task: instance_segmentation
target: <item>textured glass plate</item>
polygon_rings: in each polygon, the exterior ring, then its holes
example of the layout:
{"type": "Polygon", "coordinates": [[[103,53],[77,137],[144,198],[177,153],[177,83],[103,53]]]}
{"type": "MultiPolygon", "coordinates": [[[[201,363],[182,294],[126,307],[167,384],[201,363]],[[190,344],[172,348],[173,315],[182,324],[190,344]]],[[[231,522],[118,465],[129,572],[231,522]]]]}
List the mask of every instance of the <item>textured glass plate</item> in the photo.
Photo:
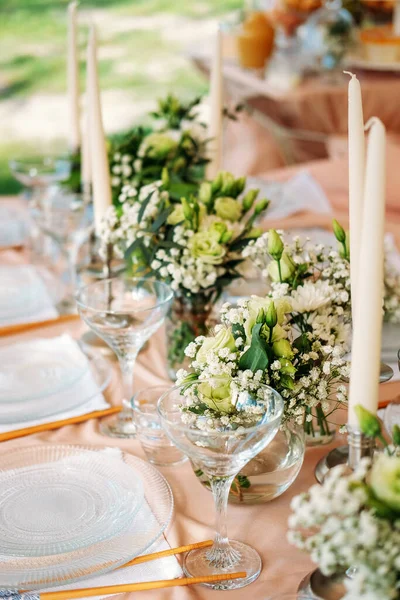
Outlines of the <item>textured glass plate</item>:
{"type": "Polygon", "coordinates": [[[121,460],[118,452],[115,458],[113,451],[95,452],[87,450],[75,456],[68,456],[52,462],[0,472],[0,528],[1,552],[3,556],[37,557],[73,551],[115,536],[130,524],[143,502],[144,493],[140,475],[121,460]]]}
{"type": "Polygon", "coordinates": [[[88,356],[88,366],[85,371],[75,382],[71,382],[66,388],[57,392],[58,396],[52,393],[40,398],[31,399],[30,398],[20,402],[4,402],[0,399],[0,425],[20,423],[27,421],[37,420],[55,416],[83,405],[88,402],[104,390],[108,385],[111,379],[111,368],[108,362],[100,356],[88,356]],[[83,394],[82,390],[89,378],[92,378],[92,383],[86,387],[87,392],[83,394]],[[74,388],[76,385],[76,392],[74,388]]]}
{"type": "MultiPolygon", "coordinates": [[[[145,500],[130,525],[113,537],[75,551],[40,557],[12,557],[2,554],[2,544],[0,544],[0,587],[8,588],[39,589],[66,584],[85,579],[111,571],[146,551],[161,535],[167,527],[172,516],[173,502],[171,490],[164,477],[151,465],[126,453],[121,453],[121,460],[141,478],[144,488],[145,500]]],[[[0,472],[13,469],[34,467],[77,456],[86,451],[96,452],[99,456],[105,451],[75,446],[65,446],[50,445],[24,448],[0,454],[0,472]]],[[[33,513],[30,519],[36,519],[33,513]]]]}
{"type": "Polygon", "coordinates": [[[10,347],[0,351],[0,403],[18,402],[40,398],[57,392],[70,386],[78,380],[88,369],[87,361],[83,360],[76,348],[66,347],[57,347],[57,353],[42,349],[33,350],[29,347],[10,347]]]}

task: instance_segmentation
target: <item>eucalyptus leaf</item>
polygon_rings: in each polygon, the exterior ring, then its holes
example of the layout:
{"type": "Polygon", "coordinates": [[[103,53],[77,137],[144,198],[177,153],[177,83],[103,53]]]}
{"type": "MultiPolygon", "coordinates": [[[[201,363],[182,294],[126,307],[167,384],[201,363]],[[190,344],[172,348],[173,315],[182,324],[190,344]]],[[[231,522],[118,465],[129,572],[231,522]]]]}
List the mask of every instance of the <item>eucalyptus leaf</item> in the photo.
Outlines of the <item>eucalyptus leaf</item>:
{"type": "Polygon", "coordinates": [[[140,223],[144,215],[146,209],[149,203],[154,192],[151,192],[143,201],[140,208],[138,215],[138,222],[140,223]]]}

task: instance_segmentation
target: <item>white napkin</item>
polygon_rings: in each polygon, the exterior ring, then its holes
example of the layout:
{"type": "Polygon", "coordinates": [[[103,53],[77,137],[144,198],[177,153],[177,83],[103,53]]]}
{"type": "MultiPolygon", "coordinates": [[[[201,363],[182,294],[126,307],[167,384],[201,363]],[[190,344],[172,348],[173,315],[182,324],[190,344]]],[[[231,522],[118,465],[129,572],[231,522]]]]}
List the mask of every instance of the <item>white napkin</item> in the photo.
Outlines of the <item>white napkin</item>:
{"type": "Polygon", "coordinates": [[[267,197],[271,202],[266,214],[265,218],[270,219],[278,219],[286,217],[299,212],[306,211],[322,214],[330,214],[332,210],[330,203],[319,183],[306,171],[302,171],[287,181],[285,182],[270,182],[251,177],[247,178],[247,184],[246,189],[256,188],[260,189],[259,198],[267,197]]]}
{"type": "Polygon", "coordinates": [[[28,229],[28,222],[21,211],[18,211],[10,207],[0,205],[0,247],[21,245],[26,240],[28,229]]]}
{"type": "MultiPolygon", "coordinates": [[[[174,556],[170,556],[145,563],[121,569],[82,581],[73,583],[65,586],[48,589],[41,591],[58,591],[71,589],[118,585],[143,582],[177,578],[182,576],[182,570],[177,560],[174,556]]],[[[145,500],[134,520],[131,527],[134,529],[136,520],[150,522],[154,522],[156,518],[146,500],[145,500]]],[[[147,554],[169,549],[170,547],[163,535],[144,553],[147,554]]],[[[112,458],[121,458],[121,452],[119,448],[105,448],[103,452],[112,458]]],[[[98,600],[111,596],[95,596],[92,600],[98,600]]]]}
{"type": "Polygon", "coordinates": [[[15,324],[33,322],[55,318],[59,315],[43,280],[39,275],[35,267],[28,265],[21,266],[0,266],[0,280],[1,284],[0,295],[0,327],[15,324]]]}
{"type": "Polygon", "coordinates": [[[59,352],[64,352],[67,350],[74,358],[74,362],[77,360],[81,361],[82,365],[87,364],[88,368],[87,372],[74,383],[66,389],[52,394],[49,399],[59,406],[68,403],[68,399],[72,396],[74,399],[78,395],[82,398],[82,403],[74,408],[43,418],[37,420],[25,421],[13,424],[8,424],[0,425],[0,433],[11,431],[23,428],[70,418],[90,413],[94,411],[107,409],[111,406],[106,402],[95,381],[94,380],[88,364],[88,360],[81,350],[78,344],[69,335],[65,334],[59,337],[48,339],[37,339],[27,342],[21,342],[0,350],[0,355],[10,349],[20,349],[31,350],[33,354],[37,348],[48,350],[55,355],[59,352]]]}

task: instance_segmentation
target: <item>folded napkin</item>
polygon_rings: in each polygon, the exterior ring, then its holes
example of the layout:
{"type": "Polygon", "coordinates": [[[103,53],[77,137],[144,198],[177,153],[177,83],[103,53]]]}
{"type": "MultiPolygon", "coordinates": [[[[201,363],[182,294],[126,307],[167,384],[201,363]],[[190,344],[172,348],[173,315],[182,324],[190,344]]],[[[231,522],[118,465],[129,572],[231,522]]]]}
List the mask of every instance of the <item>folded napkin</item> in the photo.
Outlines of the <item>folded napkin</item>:
{"type": "MultiPolygon", "coordinates": [[[[33,357],[36,351],[47,351],[55,356],[59,353],[70,358],[74,365],[79,364],[87,368],[83,375],[79,377],[70,385],[46,397],[48,403],[53,403],[61,408],[70,406],[73,398],[74,408],[69,408],[54,415],[10,424],[1,424],[1,397],[0,401],[0,433],[17,430],[23,428],[70,418],[86,414],[94,411],[107,409],[111,406],[106,402],[95,381],[91,372],[88,359],[74,340],[69,335],[65,334],[55,338],[45,339],[37,339],[26,342],[20,342],[0,349],[0,379],[3,375],[1,371],[1,365],[8,352],[17,353],[31,353],[33,357]],[[83,403],[75,402],[75,398],[81,399],[83,403]]],[[[37,398],[23,402],[27,409],[31,409],[37,402],[37,398]]],[[[36,385],[33,376],[32,386],[36,385]]]]}
{"type": "MultiPolygon", "coordinates": [[[[48,588],[40,591],[44,592],[79,589],[126,584],[177,578],[182,576],[182,570],[175,556],[171,556],[140,564],[125,568],[118,569],[115,571],[95,577],[63,586],[48,588]]],[[[146,523],[155,522],[156,518],[146,500],[135,517],[127,532],[131,531],[135,531],[135,523],[139,520],[146,523]]],[[[20,594],[7,590],[0,590],[0,598],[7,598],[10,600],[39,600],[40,596],[40,592],[31,592],[20,594]]],[[[144,553],[147,554],[169,549],[170,547],[163,535],[144,553]]],[[[98,454],[103,454],[112,459],[121,459],[122,456],[120,448],[106,448],[98,454]]],[[[98,600],[111,596],[95,596],[93,600],[98,600]]],[[[72,460],[68,457],[67,461],[72,460]]]]}
{"type": "Polygon", "coordinates": [[[0,327],[15,324],[39,321],[56,318],[58,314],[45,283],[35,267],[28,265],[20,266],[0,266],[0,279],[1,283],[0,292],[0,327]]]}
{"type": "Polygon", "coordinates": [[[8,206],[0,205],[0,247],[15,246],[21,245],[26,240],[28,231],[28,222],[22,212],[8,206]]]}
{"type": "Polygon", "coordinates": [[[267,197],[271,202],[264,219],[269,220],[281,219],[300,212],[311,212],[319,214],[330,214],[332,209],[328,199],[320,185],[308,172],[302,171],[287,181],[285,182],[270,182],[256,178],[248,177],[246,189],[256,188],[260,188],[260,197],[267,197]]]}

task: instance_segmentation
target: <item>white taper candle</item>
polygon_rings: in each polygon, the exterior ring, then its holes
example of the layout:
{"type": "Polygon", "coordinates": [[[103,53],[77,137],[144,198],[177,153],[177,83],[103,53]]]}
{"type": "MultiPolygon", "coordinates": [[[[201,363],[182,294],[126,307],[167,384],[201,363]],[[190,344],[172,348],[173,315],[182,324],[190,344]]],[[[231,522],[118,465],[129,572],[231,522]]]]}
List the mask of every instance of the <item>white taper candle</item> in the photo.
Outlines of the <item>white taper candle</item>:
{"type": "Polygon", "coordinates": [[[381,121],[374,117],[366,125],[370,128],[367,155],[361,242],[359,260],[359,274],[357,285],[356,317],[353,331],[349,396],[349,423],[354,426],[358,426],[358,421],[353,409],[355,405],[360,404],[373,413],[377,413],[381,348],[384,259],[385,190],[386,170],[386,135],[385,128],[381,121]]]}
{"type": "Polygon", "coordinates": [[[350,258],[351,286],[353,322],[354,323],[357,289],[356,291],[359,266],[359,258],[361,239],[362,217],[364,189],[365,167],[365,145],[364,124],[361,87],[357,78],[353,73],[345,72],[351,76],[348,88],[348,136],[349,202],[350,244],[350,258]]]}
{"type": "Polygon", "coordinates": [[[108,208],[112,204],[112,199],[108,159],[104,131],[103,126],[97,66],[97,46],[95,25],[92,25],[90,29],[88,48],[87,64],[88,72],[88,97],[89,121],[90,159],[93,194],[94,216],[96,233],[99,233],[100,224],[108,208]]]}
{"type": "Polygon", "coordinates": [[[77,41],[77,2],[73,1],[68,5],[68,25],[67,48],[67,91],[69,115],[69,144],[71,152],[76,152],[80,147],[81,140],[80,129],[79,91],[79,67],[77,41]]]}
{"type": "Polygon", "coordinates": [[[210,140],[208,143],[208,156],[210,160],[206,167],[206,176],[209,180],[213,179],[222,168],[223,104],[223,78],[222,35],[220,29],[218,28],[215,41],[215,45],[211,65],[210,88],[210,118],[208,132],[208,137],[210,140]]]}
{"type": "Polygon", "coordinates": [[[400,36],[400,0],[395,0],[394,4],[393,15],[393,29],[396,36],[400,36]]]}

